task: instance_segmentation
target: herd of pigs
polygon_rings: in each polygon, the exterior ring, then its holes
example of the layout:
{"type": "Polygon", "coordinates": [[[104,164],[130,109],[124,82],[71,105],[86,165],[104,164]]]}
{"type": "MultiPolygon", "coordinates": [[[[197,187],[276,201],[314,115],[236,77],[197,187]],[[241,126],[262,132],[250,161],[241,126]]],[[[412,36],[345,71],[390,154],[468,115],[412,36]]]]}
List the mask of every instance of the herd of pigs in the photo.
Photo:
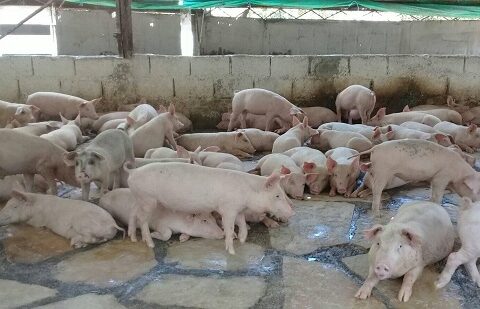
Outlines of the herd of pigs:
{"type": "Polygon", "coordinates": [[[234,255],[233,239],[246,242],[248,230],[247,222],[260,222],[273,229],[294,215],[289,197],[302,200],[306,188],[312,194],[319,194],[329,187],[329,195],[343,194],[346,198],[372,196],[372,215],[379,214],[382,190],[427,180],[431,185],[431,202],[423,201],[403,205],[387,226],[375,225],[364,233],[371,240],[369,276],[355,296],[365,300],[380,280],[404,276],[398,299],[407,302],[412,293],[412,287],[425,266],[448,257],[447,265],[435,284],[438,289],[446,285],[459,265],[464,264],[474,281],[480,286],[480,276],[476,264],[480,251],[480,241],[475,240],[480,233],[480,181],[480,174],[474,170],[475,158],[469,154],[480,147],[480,107],[470,108],[448,97],[446,105],[422,105],[387,115],[384,106],[371,116],[376,104],[375,92],[360,85],[351,85],[337,95],[336,113],[325,107],[299,108],[274,92],[256,88],[235,91],[230,113],[225,113],[217,127],[228,132],[184,134],[192,129],[192,122],[172,106],[156,109],[141,101],[130,111],[97,115],[95,106],[101,99],[89,101],[60,93],[40,92],[29,95],[25,105],[0,101],[0,151],[0,198],[10,199],[0,213],[0,225],[22,222],[38,227],[43,226],[68,239],[75,248],[112,239],[121,228],[114,219],[128,226],[128,236],[135,242],[138,226],[143,240],[150,247],[154,246],[153,238],[167,241],[174,234],[180,234],[180,241],[185,241],[191,236],[225,240],[226,250],[234,255]],[[455,234],[449,215],[439,204],[447,187],[463,197],[459,210],[458,231],[462,246],[458,252],[452,252],[455,234]],[[56,197],[58,182],[81,188],[83,201],[56,197]],[[268,152],[251,171],[245,172],[240,158],[249,158],[256,152],[268,152]],[[101,195],[98,205],[88,202],[92,181],[100,189],[101,195]],[[360,172],[365,172],[361,186],[355,188],[360,172]],[[351,124],[359,119],[362,124],[351,124]]]}

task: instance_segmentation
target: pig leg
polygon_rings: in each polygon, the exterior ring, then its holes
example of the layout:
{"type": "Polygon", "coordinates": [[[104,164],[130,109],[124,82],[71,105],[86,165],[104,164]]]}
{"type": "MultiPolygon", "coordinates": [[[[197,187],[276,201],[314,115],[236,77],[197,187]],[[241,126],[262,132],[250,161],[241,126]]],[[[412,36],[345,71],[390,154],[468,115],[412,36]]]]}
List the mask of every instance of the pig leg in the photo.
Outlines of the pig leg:
{"type": "Polygon", "coordinates": [[[334,197],[332,196],[336,196],[337,189],[333,181],[330,181],[330,189],[329,196],[334,197]]]}
{"type": "Polygon", "coordinates": [[[342,111],[340,106],[338,105],[340,105],[339,103],[336,107],[337,121],[338,122],[342,122],[342,111]]]}
{"type": "Polygon", "coordinates": [[[266,116],[266,126],[265,131],[272,131],[272,129],[274,122],[274,117],[275,115],[267,113],[266,116]]]}
{"type": "Polygon", "coordinates": [[[135,197],[139,203],[140,207],[137,208],[136,216],[137,216],[141,228],[142,238],[146,243],[148,247],[153,248],[154,244],[151,236],[149,227],[148,223],[148,219],[150,218],[153,211],[157,205],[157,201],[155,199],[151,199],[144,197],[135,196],[135,197]]]}
{"type": "Polygon", "coordinates": [[[222,212],[222,223],[224,228],[226,249],[230,254],[235,255],[235,252],[233,244],[234,234],[234,228],[236,216],[231,214],[228,214],[224,212],[222,212]]]}
{"type": "Polygon", "coordinates": [[[387,175],[379,175],[377,174],[374,178],[372,182],[373,183],[372,188],[372,209],[375,214],[378,214],[380,210],[381,206],[381,195],[389,180],[386,176],[387,175]]]}
{"type": "Polygon", "coordinates": [[[171,238],[172,234],[172,230],[166,227],[160,227],[155,230],[156,231],[151,233],[151,237],[157,239],[164,241],[168,241],[171,238]]]}
{"type": "Polygon", "coordinates": [[[238,214],[235,220],[235,226],[236,224],[239,228],[239,230],[238,237],[241,243],[244,243],[246,240],[248,234],[248,230],[245,218],[245,216],[243,213],[239,213],[241,214],[238,214]]]}
{"type": "Polygon", "coordinates": [[[90,186],[90,182],[83,182],[81,183],[82,195],[82,200],[87,201],[89,200],[90,186]]]}
{"type": "Polygon", "coordinates": [[[464,265],[466,266],[467,271],[474,282],[480,287],[480,274],[476,265],[477,257],[476,257],[464,265]]]}
{"type": "Polygon", "coordinates": [[[47,183],[49,188],[48,190],[49,194],[56,195],[57,195],[57,187],[55,179],[55,176],[52,170],[48,168],[40,167],[37,168],[37,169],[40,175],[44,177],[47,183]]]}
{"type": "Polygon", "coordinates": [[[351,197],[356,184],[355,180],[347,189],[347,191],[344,196],[347,198],[351,197]]]}
{"type": "Polygon", "coordinates": [[[173,149],[173,150],[177,150],[177,144],[173,136],[173,133],[167,133],[166,136],[167,139],[173,149]]]}
{"type": "Polygon", "coordinates": [[[190,239],[190,235],[183,233],[179,236],[179,241],[182,242],[184,242],[190,239]]]}
{"type": "Polygon", "coordinates": [[[246,119],[247,113],[248,112],[244,111],[240,114],[239,118],[240,122],[240,128],[243,129],[247,128],[246,119]]]}
{"type": "Polygon", "coordinates": [[[128,227],[128,235],[130,238],[132,242],[137,242],[136,231],[137,228],[136,225],[137,218],[136,213],[138,208],[135,208],[135,209],[131,211],[129,218],[128,227]]]}
{"type": "Polygon", "coordinates": [[[452,252],[448,257],[447,263],[439,278],[435,283],[436,288],[438,289],[442,288],[447,285],[450,281],[455,271],[459,266],[468,262],[472,260],[474,256],[468,252],[462,247],[458,252],[452,252]]]}
{"type": "MultiPolygon", "coordinates": [[[[110,180],[113,174],[113,177],[115,177],[114,172],[110,173],[106,172],[104,176],[102,181],[100,190],[101,196],[102,196],[107,193],[109,188],[110,182],[110,180]]],[[[114,179],[115,181],[115,178],[114,179]]]]}
{"type": "Polygon", "coordinates": [[[445,190],[448,184],[448,178],[447,180],[445,176],[440,175],[436,175],[431,181],[431,188],[432,192],[431,201],[438,204],[441,204],[445,190]]]}
{"type": "Polygon", "coordinates": [[[86,244],[81,241],[81,236],[79,235],[75,235],[77,236],[72,237],[70,245],[71,246],[74,248],[81,248],[86,246],[86,244]]]}
{"type": "Polygon", "coordinates": [[[423,266],[419,266],[414,268],[406,273],[404,276],[401,288],[399,292],[398,297],[399,301],[407,302],[410,299],[412,292],[413,285],[418,278],[421,274],[423,270],[423,266]]]}
{"type": "Polygon", "coordinates": [[[467,145],[461,143],[457,143],[458,146],[464,151],[468,153],[473,153],[475,152],[474,149],[473,149],[467,145]]]}
{"type": "Polygon", "coordinates": [[[280,226],[279,223],[272,219],[267,217],[266,217],[261,221],[266,227],[271,228],[276,228],[280,226]]]}
{"type": "Polygon", "coordinates": [[[369,270],[369,274],[367,278],[364,283],[355,295],[356,298],[363,299],[367,299],[371,294],[372,290],[379,281],[379,280],[376,276],[372,267],[370,265],[369,270]]]}
{"type": "Polygon", "coordinates": [[[240,116],[236,113],[232,112],[232,114],[231,114],[228,126],[227,131],[232,131],[235,123],[237,119],[238,116],[240,116]]]}
{"type": "Polygon", "coordinates": [[[234,155],[241,158],[251,158],[254,157],[250,154],[240,150],[233,150],[232,153],[234,155]]]}
{"type": "Polygon", "coordinates": [[[34,174],[23,174],[24,182],[25,184],[25,188],[26,192],[34,192],[34,174]]]}
{"type": "Polygon", "coordinates": [[[113,189],[116,189],[120,187],[121,174],[121,170],[119,169],[113,173],[113,178],[114,176],[113,183],[113,189]]]}
{"type": "MultiPolygon", "coordinates": [[[[355,198],[358,196],[359,196],[360,193],[364,191],[365,186],[366,182],[365,177],[364,179],[360,186],[354,191],[352,193],[350,196],[350,197],[355,198]]],[[[367,175],[364,176],[367,177],[367,175]]]]}

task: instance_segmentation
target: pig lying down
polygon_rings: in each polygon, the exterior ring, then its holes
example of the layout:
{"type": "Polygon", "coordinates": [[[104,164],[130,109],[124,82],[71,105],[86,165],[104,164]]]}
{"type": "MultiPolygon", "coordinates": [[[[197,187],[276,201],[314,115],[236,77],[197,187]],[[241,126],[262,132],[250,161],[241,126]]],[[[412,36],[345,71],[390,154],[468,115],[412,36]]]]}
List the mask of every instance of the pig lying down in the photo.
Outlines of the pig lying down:
{"type": "MultiPolygon", "coordinates": [[[[148,221],[149,226],[154,232],[151,233],[152,238],[154,238],[165,241],[169,240],[173,234],[181,233],[180,240],[182,242],[188,240],[190,236],[207,238],[208,239],[222,239],[224,236],[223,230],[218,226],[214,217],[210,213],[200,214],[192,214],[174,211],[160,206],[157,206],[148,221]]],[[[135,209],[135,199],[129,189],[116,189],[103,196],[99,201],[99,205],[106,210],[115,218],[124,224],[128,224],[130,216],[135,209]]]]}
{"type": "Polygon", "coordinates": [[[15,223],[24,222],[35,227],[47,227],[57,234],[71,240],[71,246],[78,248],[91,244],[104,242],[114,237],[118,230],[125,232],[122,228],[118,227],[111,215],[103,209],[93,204],[87,202],[69,199],[65,199],[54,196],[31,193],[25,193],[13,190],[12,197],[0,212],[0,226],[15,223]]]}
{"type": "Polygon", "coordinates": [[[292,204],[280,186],[281,177],[277,174],[265,177],[245,173],[237,171],[204,167],[190,164],[172,163],[155,163],[132,170],[127,170],[130,174],[128,181],[130,189],[136,200],[136,216],[130,218],[129,227],[129,236],[133,237],[133,227],[137,218],[141,226],[142,238],[150,248],[154,246],[149,229],[148,221],[156,207],[162,206],[175,211],[190,213],[210,213],[215,211],[221,215],[224,229],[226,249],[230,254],[234,254],[233,240],[235,222],[239,227],[238,236],[241,242],[245,242],[248,232],[243,212],[248,209],[258,213],[269,213],[275,216],[287,219],[293,215],[292,204]],[[181,193],[181,188],[189,188],[188,194],[181,193]]]}
{"type": "Polygon", "coordinates": [[[425,266],[432,264],[445,258],[452,250],[455,237],[454,229],[447,211],[439,205],[429,202],[415,202],[401,207],[395,217],[386,226],[376,225],[365,232],[365,237],[373,242],[369,254],[369,274],[364,283],[355,296],[361,299],[365,299],[369,297],[374,286],[381,280],[396,278],[403,276],[403,282],[397,298],[405,302],[409,300],[412,294],[413,285],[421,274],[425,266]]]}

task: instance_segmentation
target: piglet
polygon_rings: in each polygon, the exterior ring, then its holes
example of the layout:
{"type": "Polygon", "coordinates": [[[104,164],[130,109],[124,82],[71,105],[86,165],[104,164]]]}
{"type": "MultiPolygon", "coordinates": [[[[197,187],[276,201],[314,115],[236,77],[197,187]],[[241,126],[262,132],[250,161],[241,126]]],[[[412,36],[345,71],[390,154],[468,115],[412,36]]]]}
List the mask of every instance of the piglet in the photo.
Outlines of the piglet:
{"type": "Polygon", "coordinates": [[[0,100],[0,128],[5,127],[9,121],[15,121],[20,127],[28,123],[34,122],[38,119],[39,113],[39,109],[35,106],[8,102],[0,100]]]}
{"type": "Polygon", "coordinates": [[[324,123],[328,123],[331,122],[336,121],[337,118],[335,113],[331,110],[328,108],[319,106],[316,106],[312,107],[303,107],[302,109],[305,113],[305,115],[301,114],[298,115],[300,120],[303,121],[304,116],[308,117],[308,119],[309,125],[316,128],[317,127],[324,123]]]}
{"type": "Polygon", "coordinates": [[[338,122],[331,122],[323,124],[317,128],[319,129],[317,130],[332,130],[346,132],[351,132],[358,133],[364,136],[373,142],[374,138],[373,136],[374,134],[374,128],[370,126],[366,125],[358,124],[349,124],[338,122]]]}
{"type": "Polygon", "coordinates": [[[386,107],[378,109],[377,114],[370,119],[367,124],[373,126],[382,126],[392,124],[400,125],[401,124],[408,121],[412,121],[417,122],[428,125],[433,127],[435,125],[441,122],[441,120],[435,116],[426,114],[422,112],[413,111],[409,112],[402,112],[398,113],[386,114],[386,107]]]}
{"type": "Polygon", "coordinates": [[[82,188],[82,199],[88,202],[90,189],[90,183],[95,180],[101,182],[101,193],[107,193],[111,179],[113,179],[113,187],[114,189],[120,186],[121,174],[121,168],[125,162],[129,162],[133,163],[134,159],[133,148],[130,138],[122,130],[108,130],[96,136],[88,146],[81,150],[69,152],[64,155],[64,160],[67,165],[71,166],[75,166],[75,175],[82,188]]]}
{"type": "Polygon", "coordinates": [[[219,147],[221,152],[229,153],[242,158],[248,158],[252,156],[255,150],[247,135],[244,132],[238,131],[235,132],[200,133],[184,134],[177,139],[177,143],[190,151],[194,151],[199,147],[204,147],[215,146],[219,147]]]}
{"type": "Polygon", "coordinates": [[[265,131],[272,131],[273,122],[275,118],[279,118],[285,122],[290,123],[293,115],[304,114],[303,110],[294,105],[280,95],[268,90],[257,88],[247,89],[236,92],[232,100],[232,112],[228,128],[228,131],[232,131],[234,123],[238,119],[240,119],[241,127],[242,129],[246,128],[245,114],[249,113],[259,115],[265,115],[266,117],[265,131]]]}
{"type": "Polygon", "coordinates": [[[31,123],[27,124],[24,126],[12,129],[16,132],[20,132],[28,135],[39,136],[46,134],[55,130],[59,129],[63,124],[62,122],[52,121],[46,121],[48,122],[43,122],[31,123]]]}
{"type": "Polygon", "coordinates": [[[351,113],[352,110],[357,110],[363,124],[366,124],[375,106],[376,98],[375,93],[371,90],[363,86],[359,85],[351,85],[338,94],[335,102],[337,114],[337,121],[341,123],[342,114],[342,110],[347,117],[349,124],[352,124],[353,116],[351,113]]]}
{"type": "Polygon", "coordinates": [[[402,206],[395,217],[386,225],[376,225],[365,232],[365,237],[373,242],[369,252],[369,274],[364,283],[354,297],[365,299],[369,297],[374,286],[381,280],[396,278],[403,276],[403,282],[397,298],[401,301],[406,302],[411,298],[413,285],[419,277],[426,266],[441,260],[449,254],[453,247],[455,236],[454,230],[447,211],[439,205],[431,202],[421,201],[402,206]]]}
{"type": "Polygon", "coordinates": [[[327,158],[326,164],[328,172],[330,176],[330,189],[329,196],[335,196],[337,192],[344,195],[344,196],[349,198],[355,187],[356,181],[360,173],[359,162],[359,157],[353,158],[351,157],[359,154],[357,150],[344,147],[339,147],[328,151],[325,154],[327,158]]]}
{"type": "Polygon", "coordinates": [[[370,149],[373,145],[371,141],[366,137],[359,133],[342,131],[318,129],[319,134],[312,137],[310,144],[312,147],[317,148],[322,151],[327,151],[339,147],[345,147],[353,149],[359,151],[364,151],[370,149]]]}
{"type": "Polygon", "coordinates": [[[117,111],[119,112],[113,112],[105,114],[101,116],[96,120],[94,122],[92,125],[93,130],[97,131],[98,132],[103,125],[107,122],[111,120],[120,120],[125,121],[127,116],[129,115],[129,112],[121,111],[117,111]]]}
{"type": "Polygon", "coordinates": [[[122,228],[118,227],[111,215],[103,209],[93,204],[87,202],[76,200],[60,198],[55,196],[31,193],[26,193],[13,190],[12,197],[0,212],[0,226],[8,224],[23,222],[36,227],[47,227],[57,234],[71,240],[71,245],[75,248],[85,247],[88,244],[101,243],[113,238],[116,234],[118,230],[125,232],[122,228]]]}
{"type": "Polygon", "coordinates": [[[458,232],[462,245],[459,251],[450,253],[447,263],[439,278],[435,283],[437,289],[442,288],[448,284],[455,271],[460,265],[464,264],[472,280],[480,287],[480,275],[476,263],[480,255],[480,243],[477,236],[480,235],[480,202],[473,203],[469,198],[464,197],[461,202],[457,224],[458,232]]]}
{"type": "Polygon", "coordinates": [[[74,119],[79,114],[83,117],[94,119],[94,120],[99,118],[96,112],[95,105],[99,104],[102,98],[98,98],[90,101],[77,97],[65,94],[52,92],[37,92],[27,96],[26,104],[32,105],[38,107],[40,110],[41,117],[45,120],[56,120],[60,112],[66,119],[74,119]]]}
{"type": "Polygon", "coordinates": [[[273,144],[272,151],[274,153],[281,153],[286,151],[292,148],[301,146],[311,137],[318,134],[318,131],[312,128],[308,124],[308,118],[304,117],[302,124],[296,117],[293,117],[293,127],[284,134],[276,139],[273,144]]]}
{"type": "MultiPolygon", "coordinates": [[[[258,115],[247,113],[245,116],[246,128],[253,128],[257,129],[264,130],[266,125],[266,119],[267,119],[265,115],[258,115]]],[[[272,131],[279,133],[283,133],[287,131],[291,126],[291,124],[284,121],[277,117],[272,120],[272,131]]],[[[230,121],[231,113],[223,113],[221,122],[216,126],[218,129],[225,130],[227,129],[230,121]]],[[[238,118],[232,125],[232,129],[241,129],[241,124],[238,118]]]]}
{"type": "Polygon", "coordinates": [[[63,125],[60,129],[39,136],[46,139],[68,151],[72,151],[80,144],[87,140],[89,138],[83,136],[80,127],[80,116],[79,114],[75,120],[69,120],[65,118],[60,114],[63,125]]]}
{"type": "Polygon", "coordinates": [[[253,128],[241,129],[240,132],[244,132],[257,152],[267,152],[265,151],[271,152],[275,141],[279,136],[277,133],[262,130],[253,128]]]}
{"type": "Polygon", "coordinates": [[[473,153],[476,149],[480,148],[480,131],[474,123],[469,126],[456,125],[450,122],[442,122],[434,126],[434,130],[435,129],[445,134],[452,136],[456,144],[465,151],[469,153],[473,153]]]}
{"type": "MultiPolygon", "coordinates": [[[[181,233],[180,238],[181,242],[188,240],[190,236],[211,239],[221,239],[225,236],[223,230],[218,226],[214,217],[210,213],[200,214],[193,214],[173,211],[158,205],[154,210],[148,221],[149,226],[152,231],[151,237],[165,241],[170,239],[173,234],[181,233]]],[[[129,189],[115,189],[102,197],[99,202],[100,206],[107,211],[116,219],[125,224],[129,223],[131,213],[135,211],[135,204],[136,200],[129,189]]]]}
{"type": "MultiPolygon", "coordinates": [[[[418,112],[422,112],[426,114],[432,115],[436,117],[442,121],[446,121],[461,125],[462,123],[462,118],[461,114],[456,111],[448,109],[449,108],[444,108],[442,109],[423,110],[418,112]]],[[[406,105],[403,110],[403,112],[409,112],[411,111],[408,105],[406,105]]]]}
{"type": "Polygon", "coordinates": [[[478,106],[470,107],[468,106],[455,103],[455,101],[452,96],[448,96],[447,99],[447,104],[448,106],[461,114],[463,122],[464,125],[468,125],[473,124],[480,125],[480,107],[478,106]]]}

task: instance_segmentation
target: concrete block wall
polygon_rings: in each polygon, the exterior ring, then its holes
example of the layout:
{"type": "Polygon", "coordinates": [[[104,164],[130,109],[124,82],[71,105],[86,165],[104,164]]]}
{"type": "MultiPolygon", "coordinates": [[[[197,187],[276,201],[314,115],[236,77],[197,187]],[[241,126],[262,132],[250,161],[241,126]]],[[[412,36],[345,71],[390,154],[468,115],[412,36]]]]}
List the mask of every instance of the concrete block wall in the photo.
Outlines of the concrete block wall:
{"type": "Polygon", "coordinates": [[[104,96],[102,110],[116,110],[120,105],[134,103],[144,96],[152,105],[175,103],[178,110],[190,115],[197,128],[214,128],[222,113],[229,109],[234,90],[259,87],[275,91],[300,106],[326,106],[333,109],[336,95],[350,84],[361,84],[371,88],[377,93],[377,106],[387,106],[387,112],[398,112],[406,105],[445,103],[447,94],[453,95],[458,101],[476,104],[480,99],[480,57],[411,55],[352,55],[316,56],[203,56],[197,57],[142,55],[136,55],[133,59],[127,60],[116,57],[86,57],[4,56],[0,58],[0,100],[23,102],[29,94],[38,91],[57,91],[89,99],[104,96]]]}

